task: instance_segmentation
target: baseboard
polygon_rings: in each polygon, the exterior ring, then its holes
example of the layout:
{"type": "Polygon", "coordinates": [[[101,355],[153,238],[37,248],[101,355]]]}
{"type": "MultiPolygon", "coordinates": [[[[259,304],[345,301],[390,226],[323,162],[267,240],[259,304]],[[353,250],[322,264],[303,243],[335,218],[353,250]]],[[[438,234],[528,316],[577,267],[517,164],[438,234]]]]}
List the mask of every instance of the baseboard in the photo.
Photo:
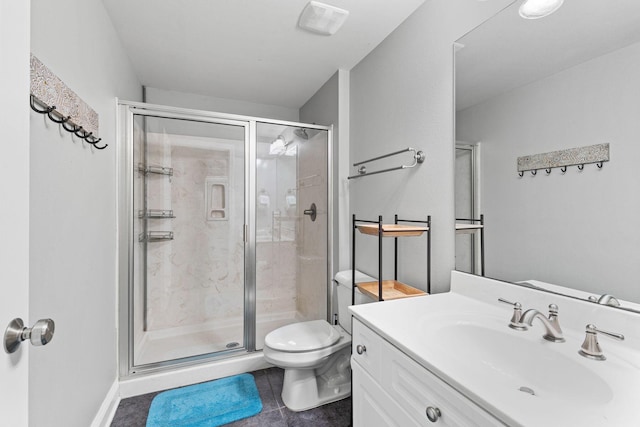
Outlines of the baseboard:
{"type": "Polygon", "coordinates": [[[119,381],[116,379],[108,392],[91,425],[91,427],[109,427],[112,421],[120,401],[119,385],[119,381]]]}
{"type": "MultiPolygon", "coordinates": [[[[255,352],[248,355],[235,357],[200,365],[196,365],[165,372],[141,375],[133,378],[120,381],[119,386],[119,395],[122,399],[143,394],[160,391],[183,386],[212,380],[271,367],[272,365],[265,361],[262,352],[255,352]]],[[[101,426],[96,423],[95,427],[101,426]]]]}

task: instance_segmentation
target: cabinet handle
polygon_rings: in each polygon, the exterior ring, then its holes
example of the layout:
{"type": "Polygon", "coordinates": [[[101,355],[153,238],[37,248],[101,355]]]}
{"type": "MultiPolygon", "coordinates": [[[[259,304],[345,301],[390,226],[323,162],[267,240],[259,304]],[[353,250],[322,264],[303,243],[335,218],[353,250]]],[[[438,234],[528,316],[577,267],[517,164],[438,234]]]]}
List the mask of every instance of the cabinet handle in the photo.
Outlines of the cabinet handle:
{"type": "Polygon", "coordinates": [[[360,355],[364,354],[366,351],[366,346],[362,345],[357,345],[356,348],[356,352],[360,355]]]}
{"type": "Polygon", "coordinates": [[[440,418],[441,414],[439,408],[429,406],[431,407],[427,407],[426,411],[426,415],[429,420],[430,421],[435,423],[440,418]]]}

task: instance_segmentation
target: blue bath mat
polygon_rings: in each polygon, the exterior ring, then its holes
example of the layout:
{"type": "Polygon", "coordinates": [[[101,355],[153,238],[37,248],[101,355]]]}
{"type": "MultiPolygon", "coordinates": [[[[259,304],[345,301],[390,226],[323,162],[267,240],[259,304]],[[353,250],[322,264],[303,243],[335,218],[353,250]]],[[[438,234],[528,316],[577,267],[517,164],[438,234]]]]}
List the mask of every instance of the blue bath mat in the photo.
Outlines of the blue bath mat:
{"type": "Polygon", "coordinates": [[[153,399],[147,420],[146,427],[215,427],[258,414],[262,409],[262,403],[255,382],[254,377],[250,374],[242,374],[217,380],[176,389],[160,393],[153,399]]]}

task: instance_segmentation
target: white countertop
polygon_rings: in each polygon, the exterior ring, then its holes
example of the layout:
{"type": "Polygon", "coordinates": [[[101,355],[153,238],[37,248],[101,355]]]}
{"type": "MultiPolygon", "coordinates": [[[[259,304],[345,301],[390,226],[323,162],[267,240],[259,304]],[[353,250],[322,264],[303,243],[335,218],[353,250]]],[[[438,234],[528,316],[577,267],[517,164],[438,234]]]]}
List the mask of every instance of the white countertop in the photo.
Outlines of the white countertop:
{"type": "Polygon", "coordinates": [[[508,425],[539,426],[640,426],[640,411],[635,409],[640,401],[640,349],[638,345],[640,315],[625,312],[535,290],[515,286],[490,279],[453,272],[452,291],[447,293],[350,307],[353,315],[424,367],[508,425]],[[560,307],[560,323],[564,331],[566,343],[552,343],[542,339],[543,327],[537,320],[528,331],[516,331],[507,327],[513,308],[497,302],[498,297],[520,301],[524,309],[535,308],[546,314],[546,305],[553,302],[560,307]],[[578,354],[584,335],[584,326],[593,322],[602,329],[624,333],[628,340],[619,343],[604,337],[599,340],[607,359],[603,362],[586,359],[578,354]],[[535,396],[519,391],[520,386],[530,387],[536,392],[535,396]]]}

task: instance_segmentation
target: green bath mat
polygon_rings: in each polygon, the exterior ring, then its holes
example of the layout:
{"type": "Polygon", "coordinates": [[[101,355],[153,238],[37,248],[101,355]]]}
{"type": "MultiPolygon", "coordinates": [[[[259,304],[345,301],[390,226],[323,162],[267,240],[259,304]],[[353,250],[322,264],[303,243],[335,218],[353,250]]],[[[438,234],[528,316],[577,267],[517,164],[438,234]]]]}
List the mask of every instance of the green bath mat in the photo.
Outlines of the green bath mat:
{"type": "Polygon", "coordinates": [[[262,409],[262,403],[255,382],[254,377],[250,374],[242,374],[217,380],[176,389],[160,393],[153,399],[147,420],[146,427],[215,427],[258,414],[262,409]]]}

